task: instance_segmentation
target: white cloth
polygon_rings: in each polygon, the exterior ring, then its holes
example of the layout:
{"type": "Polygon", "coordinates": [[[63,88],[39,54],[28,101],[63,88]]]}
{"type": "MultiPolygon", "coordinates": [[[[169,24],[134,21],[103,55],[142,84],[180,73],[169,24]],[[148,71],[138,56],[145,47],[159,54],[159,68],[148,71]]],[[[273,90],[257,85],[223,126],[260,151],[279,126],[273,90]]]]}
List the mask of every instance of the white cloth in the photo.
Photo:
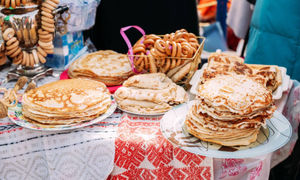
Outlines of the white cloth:
{"type": "Polygon", "coordinates": [[[236,36],[242,39],[244,39],[247,33],[250,23],[253,11],[254,10],[250,7],[252,6],[248,1],[244,0],[232,0],[231,6],[229,10],[227,18],[227,22],[228,26],[232,28],[236,36]]]}
{"type": "MultiPolygon", "coordinates": [[[[39,179],[47,180],[66,179],[74,179],[78,180],[93,179],[106,179],[113,169],[115,152],[115,143],[116,132],[121,114],[118,112],[103,121],[88,127],[66,131],[61,131],[45,132],[27,129],[14,124],[7,118],[0,119],[0,180],[17,180],[22,179],[26,180],[39,179]]],[[[53,81],[58,79],[58,77],[47,77],[37,83],[39,86],[48,82],[53,81]]],[[[0,82],[4,79],[8,71],[8,67],[0,72],[0,82]]],[[[9,83],[4,86],[11,89],[14,83],[9,83]]]]}

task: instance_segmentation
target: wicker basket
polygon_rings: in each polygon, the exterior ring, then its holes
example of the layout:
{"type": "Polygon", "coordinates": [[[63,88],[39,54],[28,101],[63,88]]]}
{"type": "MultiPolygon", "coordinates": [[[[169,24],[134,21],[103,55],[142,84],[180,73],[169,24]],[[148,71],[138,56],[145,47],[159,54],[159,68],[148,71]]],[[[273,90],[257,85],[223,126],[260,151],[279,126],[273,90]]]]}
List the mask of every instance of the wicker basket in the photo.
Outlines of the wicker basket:
{"type": "MultiPolygon", "coordinates": [[[[197,37],[199,44],[199,46],[197,50],[192,58],[188,58],[170,57],[158,57],[154,58],[155,62],[156,62],[157,72],[161,72],[164,73],[170,78],[177,84],[182,86],[187,89],[190,88],[189,82],[194,74],[198,68],[198,67],[201,62],[201,54],[203,50],[205,38],[203,37],[197,37]],[[163,70],[159,63],[160,62],[164,60],[165,59],[170,59],[171,61],[175,60],[176,61],[181,61],[181,65],[177,66],[176,67],[165,72],[163,70]],[[176,75],[177,78],[175,80],[174,75],[176,74],[177,76],[176,75]]],[[[150,56],[148,55],[133,55],[127,54],[129,58],[150,58],[150,56]]],[[[149,72],[144,70],[140,73],[151,73],[149,72]]],[[[138,69],[138,66],[134,68],[138,69]]],[[[160,37],[164,37],[162,36],[160,35],[160,37]]]]}

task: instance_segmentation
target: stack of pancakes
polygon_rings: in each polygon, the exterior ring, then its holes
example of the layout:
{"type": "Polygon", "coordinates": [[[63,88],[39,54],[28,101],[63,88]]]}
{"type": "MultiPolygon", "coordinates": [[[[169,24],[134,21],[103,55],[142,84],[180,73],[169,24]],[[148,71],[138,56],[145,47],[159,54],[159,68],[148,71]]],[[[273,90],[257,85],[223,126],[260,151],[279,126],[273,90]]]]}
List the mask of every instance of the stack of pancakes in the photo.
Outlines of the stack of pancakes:
{"type": "Polygon", "coordinates": [[[174,106],[188,101],[188,96],[184,89],[171,81],[165,74],[161,73],[153,73],[149,74],[145,74],[132,76],[128,80],[123,83],[123,87],[119,88],[115,93],[115,98],[120,108],[127,111],[139,114],[152,114],[163,113],[169,110],[174,106]]]}
{"type": "Polygon", "coordinates": [[[244,60],[238,56],[230,55],[222,53],[212,53],[208,59],[208,66],[204,69],[203,76],[201,80],[203,83],[207,80],[215,77],[219,74],[231,74],[246,75],[252,78],[258,82],[262,84],[269,90],[273,92],[277,89],[278,86],[282,83],[281,72],[278,66],[270,65],[244,64],[244,60]]]}
{"type": "Polygon", "coordinates": [[[110,94],[106,87],[103,83],[91,80],[83,79],[70,79],[68,80],[62,80],[50,83],[31,90],[24,94],[22,100],[22,104],[23,108],[22,111],[25,119],[35,124],[44,125],[66,125],[75,124],[90,120],[95,118],[102,114],[104,114],[111,105],[111,99],[110,94]]]}
{"type": "Polygon", "coordinates": [[[272,98],[272,94],[265,87],[248,76],[242,75],[219,75],[214,78],[208,80],[203,84],[198,87],[198,92],[195,104],[192,107],[189,111],[185,122],[185,126],[188,132],[202,140],[215,143],[226,146],[248,145],[253,142],[256,141],[258,133],[262,125],[265,125],[267,119],[271,118],[275,108],[272,98]]]}
{"type": "Polygon", "coordinates": [[[86,78],[96,80],[104,83],[105,85],[110,86],[120,85],[133,74],[131,67],[130,62],[127,55],[122,54],[109,50],[100,51],[88,54],[78,59],[71,64],[68,71],[69,78],[86,78]]]}

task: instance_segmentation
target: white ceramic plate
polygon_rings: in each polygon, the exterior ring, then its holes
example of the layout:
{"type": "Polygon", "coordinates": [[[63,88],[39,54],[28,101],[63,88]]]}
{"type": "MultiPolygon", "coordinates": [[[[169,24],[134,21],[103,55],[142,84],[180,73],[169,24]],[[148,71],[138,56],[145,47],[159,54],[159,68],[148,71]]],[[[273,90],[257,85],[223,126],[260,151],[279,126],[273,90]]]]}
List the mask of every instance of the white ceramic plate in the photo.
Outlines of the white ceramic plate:
{"type": "Polygon", "coordinates": [[[267,129],[261,129],[261,132],[257,141],[248,146],[231,147],[227,147],[214,144],[199,140],[199,139],[187,133],[184,128],[184,123],[186,115],[189,109],[192,105],[194,101],[192,101],[187,104],[183,104],[174,108],[165,114],[161,120],[161,130],[165,138],[169,140],[172,144],[192,153],[206,156],[210,157],[221,158],[244,158],[255,157],[269,153],[273,152],[286,144],[289,140],[292,134],[292,128],[288,120],[280,113],[276,111],[271,119],[267,121],[267,129]]]}
{"type": "Polygon", "coordinates": [[[129,114],[131,114],[141,116],[161,116],[165,114],[166,112],[159,113],[155,113],[147,114],[139,113],[128,111],[123,109],[118,106],[118,110],[119,108],[120,110],[129,114]]]}
{"type": "Polygon", "coordinates": [[[49,131],[58,131],[74,129],[80,128],[94,124],[99,122],[105,119],[111,115],[113,114],[117,107],[117,105],[114,99],[112,97],[112,103],[108,110],[105,113],[98,117],[92,120],[89,120],[89,121],[77,124],[69,125],[55,125],[50,128],[51,127],[43,127],[42,125],[34,124],[30,122],[27,121],[24,117],[22,113],[22,105],[20,102],[14,107],[8,109],[8,116],[12,122],[16,124],[25,128],[34,129],[32,130],[49,131]]]}

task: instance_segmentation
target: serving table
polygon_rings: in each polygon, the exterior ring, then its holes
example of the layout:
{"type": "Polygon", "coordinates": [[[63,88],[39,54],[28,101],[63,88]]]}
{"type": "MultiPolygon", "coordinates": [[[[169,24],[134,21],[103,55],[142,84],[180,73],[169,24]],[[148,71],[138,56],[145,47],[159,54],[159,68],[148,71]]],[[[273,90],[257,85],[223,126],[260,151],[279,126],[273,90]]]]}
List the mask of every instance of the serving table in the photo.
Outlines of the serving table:
{"type": "MultiPolygon", "coordinates": [[[[164,138],[160,130],[160,120],[163,116],[147,117],[127,114],[118,109],[113,115],[101,122],[84,128],[66,131],[54,131],[48,132],[31,130],[19,126],[12,123],[8,118],[0,119],[0,179],[8,180],[17,179],[249,179],[253,180],[258,179],[268,179],[270,171],[270,169],[289,156],[297,140],[297,132],[300,119],[300,87],[299,83],[295,81],[291,81],[291,87],[276,104],[279,110],[285,115],[292,125],[293,129],[293,135],[289,143],[275,152],[258,157],[243,159],[223,159],[211,158],[190,153],[174,146],[164,138]]],[[[58,79],[58,77],[47,77],[37,82],[38,86],[58,79]]],[[[0,80],[3,80],[9,69],[7,68],[0,71],[0,80]]],[[[5,87],[12,87],[14,83],[7,83],[5,87]]],[[[61,72],[54,72],[55,75],[61,72]]]]}

